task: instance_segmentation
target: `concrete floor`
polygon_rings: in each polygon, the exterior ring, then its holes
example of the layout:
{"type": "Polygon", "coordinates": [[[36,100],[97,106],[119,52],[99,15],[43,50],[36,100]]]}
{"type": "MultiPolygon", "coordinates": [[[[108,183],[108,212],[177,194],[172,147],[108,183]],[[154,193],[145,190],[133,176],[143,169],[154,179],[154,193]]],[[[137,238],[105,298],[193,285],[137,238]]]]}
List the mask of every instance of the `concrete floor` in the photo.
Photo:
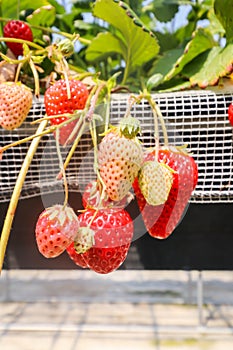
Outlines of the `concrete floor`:
{"type": "Polygon", "coordinates": [[[98,275],[89,271],[73,270],[64,271],[42,270],[15,270],[7,272],[5,270],[0,278],[0,350],[102,350],[105,346],[106,350],[170,350],[232,350],[233,346],[233,271],[226,272],[216,271],[200,273],[196,271],[118,271],[107,276],[98,275]]]}

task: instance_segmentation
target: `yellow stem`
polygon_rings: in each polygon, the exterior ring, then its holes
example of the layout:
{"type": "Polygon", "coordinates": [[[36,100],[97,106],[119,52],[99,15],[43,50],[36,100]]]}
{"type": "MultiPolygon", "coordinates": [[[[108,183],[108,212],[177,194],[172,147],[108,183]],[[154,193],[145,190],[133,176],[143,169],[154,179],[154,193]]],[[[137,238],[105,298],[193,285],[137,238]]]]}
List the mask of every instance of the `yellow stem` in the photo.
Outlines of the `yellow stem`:
{"type": "Polygon", "coordinates": [[[25,44],[23,43],[27,44],[27,45],[39,50],[43,50],[44,52],[44,48],[41,46],[33,42],[28,41],[23,39],[16,38],[12,38],[0,37],[0,41],[3,42],[3,41],[6,42],[11,42],[20,43],[25,44]]]}
{"type": "MultiPolygon", "coordinates": [[[[0,274],[2,269],[6,250],[15,213],[20,195],[24,182],[26,175],[38,146],[41,137],[37,136],[32,142],[29,148],[16,181],[9,205],[7,213],[5,218],[0,241],[0,274]]],[[[37,135],[41,135],[48,122],[44,121],[39,126],[37,130],[37,135]]]]}
{"type": "Polygon", "coordinates": [[[40,89],[39,76],[33,61],[31,58],[29,61],[29,64],[33,74],[35,87],[35,95],[38,99],[40,95],[40,89]]]}
{"type": "Polygon", "coordinates": [[[62,154],[61,153],[59,141],[60,131],[59,129],[56,129],[56,138],[55,136],[56,141],[56,145],[57,153],[59,161],[60,170],[62,174],[64,187],[65,196],[63,206],[64,209],[67,204],[68,202],[68,192],[69,194],[68,188],[68,184],[65,171],[63,164],[62,154]]]}
{"type": "MultiPolygon", "coordinates": [[[[87,125],[87,124],[84,119],[82,122],[82,126],[81,124],[80,129],[76,138],[67,156],[63,165],[64,172],[66,170],[75,151],[82,136],[85,129],[87,125]]],[[[57,179],[61,179],[63,175],[61,171],[60,171],[58,175],[57,174],[57,179]]]]}

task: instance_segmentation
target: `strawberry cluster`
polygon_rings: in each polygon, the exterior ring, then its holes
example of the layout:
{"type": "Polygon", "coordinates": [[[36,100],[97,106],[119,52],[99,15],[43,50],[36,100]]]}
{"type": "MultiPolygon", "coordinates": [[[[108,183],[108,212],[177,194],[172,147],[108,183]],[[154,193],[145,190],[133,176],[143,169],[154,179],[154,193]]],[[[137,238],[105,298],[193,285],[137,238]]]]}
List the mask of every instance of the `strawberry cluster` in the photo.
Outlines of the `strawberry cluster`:
{"type": "MultiPolygon", "coordinates": [[[[134,228],[133,221],[126,208],[128,203],[135,196],[140,211],[148,233],[153,237],[163,239],[172,234],[181,219],[198,179],[198,171],[196,163],[189,153],[185,149],[166,144],[162,147],[156,141],[156,147],[151,150],[145,149],[143,144],[138,137],[140,133],[140,122],[131,116],[129,108],[119,124],[110,127],[108,122],[101,140],[98,145],[94,121],[95,106],[106,98],[104,94],[110,92],[109,85],[100,81],[88,87],[83,81],[70,77],[64,63],[64,56],[57,55],[64,65],[61,77],[54,80],[46,90],[44,94],[44,101],[46,116],[41,119],[50,125],[42,134],[53,133],[56,139],[57,149],[60,153],[60,146],[71,145],[70,151],[58,177],[64,180],[66,198],[63,205],[57,204],[45,209],[39,216],[35,227],[36,242],[40,253],[47,258],[54,258],[66,251],[69,257],[79,266],[103,274],[109,273],[119,268],[126,259],[133,238],[134,228]],[[68,184],[66,183],[65,170],[87,125],[90,127],[95,152],[94,163],[94,169],[96,173],[96,180],[87,185],[82,197],[84,209],[79,214],[67,205],[68,184]]],[[[21,83],[11,82],[0,83],[0,125],[7,130],[13,130],[21,126],[31,108],[33,96],[31,90],[21,83]]],[[[24,54],[24,47],[21,42],[15,42],[9,39],[16,38],[29,42],[33,40],[31,32],[25,23],[18,21],[10,21],[4,28],[4,36],[10,41],[6,43],[16,57],[24,54]]],[[[140,97],[149,100],[154,113],[155,105],[147,94],[140,97]]],[[[232,120],[232,109],[229,108],[229,120],[232,120]]],[[[28,62],[32,64],[31,55],[28,62]]]]}
{"type": "MultiPolygon", "coordinates": [[[[77,216],[67,206],[59,207],[59,215],[57,205],[47,209],[40,215],[36,227],[36,239],[39,251],[47,258],[55,257],[65,251],[75,264],[83,268],[87,268],[102,274],[109,273],[119,268],[126,258],[133,238],[134,227],[132,219],[126,208],[134,193],[148,233],[153,237],[161,239],[167,238],[174,230],[181,219],[198,179],[198,170],[195,161],[184,148],[172,147],[168,145],[151,150],[145,149],[138,137],[140,133],[140,125],[136,118],[126,115],[117,126],[112,126],[107,129],[95,151],[97,162],[97,178],[86,186],[82,198],[84,210],[77,216]]],[[[45,105],[47,113],[53,116],[50,122],[61,123],[69,119],[63,115],[86,108],[88,93],[82,82],[70,80],[71,97],[68,101],[66,82],[62,80],[56,82],[45,94],[45,105]]],[[[61,129],[60,143],[65,144],[74,127],[73,121],[68,123],[63,133],[63,125],[61,129]]]]}

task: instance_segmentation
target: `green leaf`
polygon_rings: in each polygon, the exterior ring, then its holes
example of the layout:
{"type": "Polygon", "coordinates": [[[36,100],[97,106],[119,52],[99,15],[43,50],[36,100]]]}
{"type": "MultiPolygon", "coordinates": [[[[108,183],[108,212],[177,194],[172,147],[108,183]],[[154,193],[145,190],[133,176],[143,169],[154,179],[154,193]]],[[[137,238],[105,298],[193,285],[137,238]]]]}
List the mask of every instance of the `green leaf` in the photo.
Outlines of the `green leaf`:
{"type": "Polygon", "coordinates": [[[38,8],[31,14],[27,17],[27,21],[31,24],[45,27],[49,27],[52,26],[55,20],[56,12],[55,13],[55,8],[51,5],[46,5],[48,6],[43,6],[39,8],[38,8]]]}
{"type": "Polygon", "coordinates": [[[153,12],[158,20],[161,22],[167,22],[173,19],[173,18],[177,12],[179,7],[178,8],[177,1],[175,0],[176,1],[169,0],[171,1],[164,0],[160,0],[158,1],[154,0],[153,3],[153,12]],[[168,3],[169,1],[169,5],[168,3]]]}
{"type": "Polygon", "coordinates": [[[147,82],[146,83],[147,90],[150,91],[161,83],[163,79],[163,75],[159,73],[157,73],[155,74],[149,78],[147,82]]]}
{"type": "Polygon", "coordinates": [[[183,51],[184,50],[177,48],[179,49],[175,49],[167,51],[157,60],[153,66],[153,67],[150,72],[150,74],[155,74],[160,73],[165,76],[166,76],[180,56],[182,55],[183,51]]]}
{"type": "Polygon", "coordinates": [[[181,91],[186,90],[192,88],[191,83],[190,81],[184,81],[183,79],[179,79],[175,78],[174,79],[161,86],[158,92],[168,92],[181,91]]]}
{"type": "Polygon", "coordinates": [[[2,17],[6,18],[17,19],[18,12],[17,14],[18,6],[18,2],[20,6],[20,11],[25,11],[25,9],[30,9],[34,10],[43,6],[45,6],[49,5],[49,2],[46,0],[19,0],[21,1],[15,0],[2,0],[1,3],[2,13],[2,17]]]}
{"type": "Polygon", "coordinates": [[[179,43],[175,35],[171,33],[167,32],[164,33],[160,32],[156,32],[156,36],[158,40],[160,47],[160,53],[163,52],[174,49],[178,47],[179,43]]]}
{"type": "MultiPolygon", "coordinates": [[[[115,36],[118,41],[118,45],[115,40],[115,45],[117,48],[117,52],[122,54],[126,65],[124,82],[129,75],[139,67],[143,65],[147,62],[156,57],[159,51],[159,46],[157,40],[153,35],[144,25],[128,6],[128,5],[121,1],[119,2],[115,0],[96,0],[93,12],[94,16],[104,20],[113,26],[117,30],[115,36]],[[120,52],[118,50],[120,47],[120,52]]],[[[108,50],[109,43],[105,41],[105,50],[108,50]]],[[[89,55],[92,50],[92,44],[90,44],[89,51],[89,55]]],[[[94,42],[94,51],[96,52],[97,45],[94,42]]],[[[103,47],[101,47],[101,54],[102,56],[103,47]]],[[[102,41],[100,45],[104,45],[102,41]]]]}
{"type": "Polygon", "coordinates": [[[56,14],[65,14],[66,12],[65,8],[60,4],[59,5],[58,1],[54,0],[47,0],[55,9],[56,10],[56,14]]]}
{"type": "Polygon", "coordinates": [[[202,53],[206,51],[215,45],[213,38],[209,33],[209,32],[201,28],[199,28],[194,34],[194,36],[192,40],[186,45],[183,55],[181,55],[170,72],[166,75],[165,80],[169,80],[182,71],[182,69],[196,57],[202,53]]]}
{"type": "Polygon", "coordinates": [[[208,25],[208,29],[211,34],[213,35],[217,34],[218,35],[224,36],[225,35],[225,31],[222,25],[218,19],[215,13],[213,7],[208,13],[208,17],[210,24],[208,25]]]}
{"type": "Polygon", "coordinates": [[[87,60],[92,62],[94,61],[98,61],[114,53],[122,53],[122,49],[120,40],[114,36],[114,35],[109,32],[105,33],[99,33],[96,38],[94,38],[91,44],[87,49],[86,52],[86,58],[87,60]]]}
{"type": "Polygon", "coordinates": [[[214,5],[214,10],[217,17],[221,23],[224,28],[226,32],[226,38],[228,42],[233,39],[233,1],[229,0],[215,0],[214,5]]]}
{"type": "Polygon", "coordinates": [[[200,70],[195,74],[190,77],[190,81],[192,86],[197,85],[202,88],[209,86],[214,85],[218,82],[219,78],[226,76],[232,70],[233,58],[232,51],[233,53],[233,42],[224,48],[219,47],[215,47],[210,50],[206,56],[204,62],[198,66],[200,66],[200,70]]]}

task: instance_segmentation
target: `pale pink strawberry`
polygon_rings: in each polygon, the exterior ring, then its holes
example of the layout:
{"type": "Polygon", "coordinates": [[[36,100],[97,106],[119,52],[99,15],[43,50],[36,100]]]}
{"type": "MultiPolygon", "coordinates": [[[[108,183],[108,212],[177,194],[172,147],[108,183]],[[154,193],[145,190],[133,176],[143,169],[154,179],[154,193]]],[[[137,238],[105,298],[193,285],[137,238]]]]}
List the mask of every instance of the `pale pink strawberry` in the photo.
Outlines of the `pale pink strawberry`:
{"type": "Polygon", "coordinates": [[[125,197],[131,188],[133,182],[137,175],[143,160],[143,153],[141,145],[136,136],[138,129],[137,124],[134,130],[131,124],[129,129],[127,128],[127,121],[124,120],[126,124],[122,124],[118,127],[112,127],[102,140],[101,140],[98,151],[98,164],[101,177],[106,187],[106,191],[110,199],[114,201],[120,201],[125,197]]]}
{"type": "Polygon", "coordinates": [[[4,129],[9,130],[13,130],[21,126],[21,125],[27,116],[30,109],[32,105],[33,96],[31,90],[24,85],[20,83],[10,82],[5,82],[0,84],[0,124],[4,129]]]}
{"type": "Polygon", "coordinates": [[[78,231],[79,227],[79,223],[77,215],[74,213],[73,209],[67,206],[56,204],[56,205],[45,209],[40,215],[37,221],[35,230],[36,236],[36,240],[38,248],[41,254],[47,258],[53,258],[58,256],[64,252],[70,244],[74,241],[78,231]]]}
{"type": "Polygon", "coordinates": [[[128,193],[122,200],[118,201],[114,201],[109,198],[106,192],[102,193],[102,187],[99,182],[99,181],[94,180],[90,182],[89,182],[85,188],[82,197],[82,203],[84,208],[94,208],[98,209],[109,208],[123,208],[127,206],[131,201],[134,197],[132,193],[128,192],[128,193]]]}

